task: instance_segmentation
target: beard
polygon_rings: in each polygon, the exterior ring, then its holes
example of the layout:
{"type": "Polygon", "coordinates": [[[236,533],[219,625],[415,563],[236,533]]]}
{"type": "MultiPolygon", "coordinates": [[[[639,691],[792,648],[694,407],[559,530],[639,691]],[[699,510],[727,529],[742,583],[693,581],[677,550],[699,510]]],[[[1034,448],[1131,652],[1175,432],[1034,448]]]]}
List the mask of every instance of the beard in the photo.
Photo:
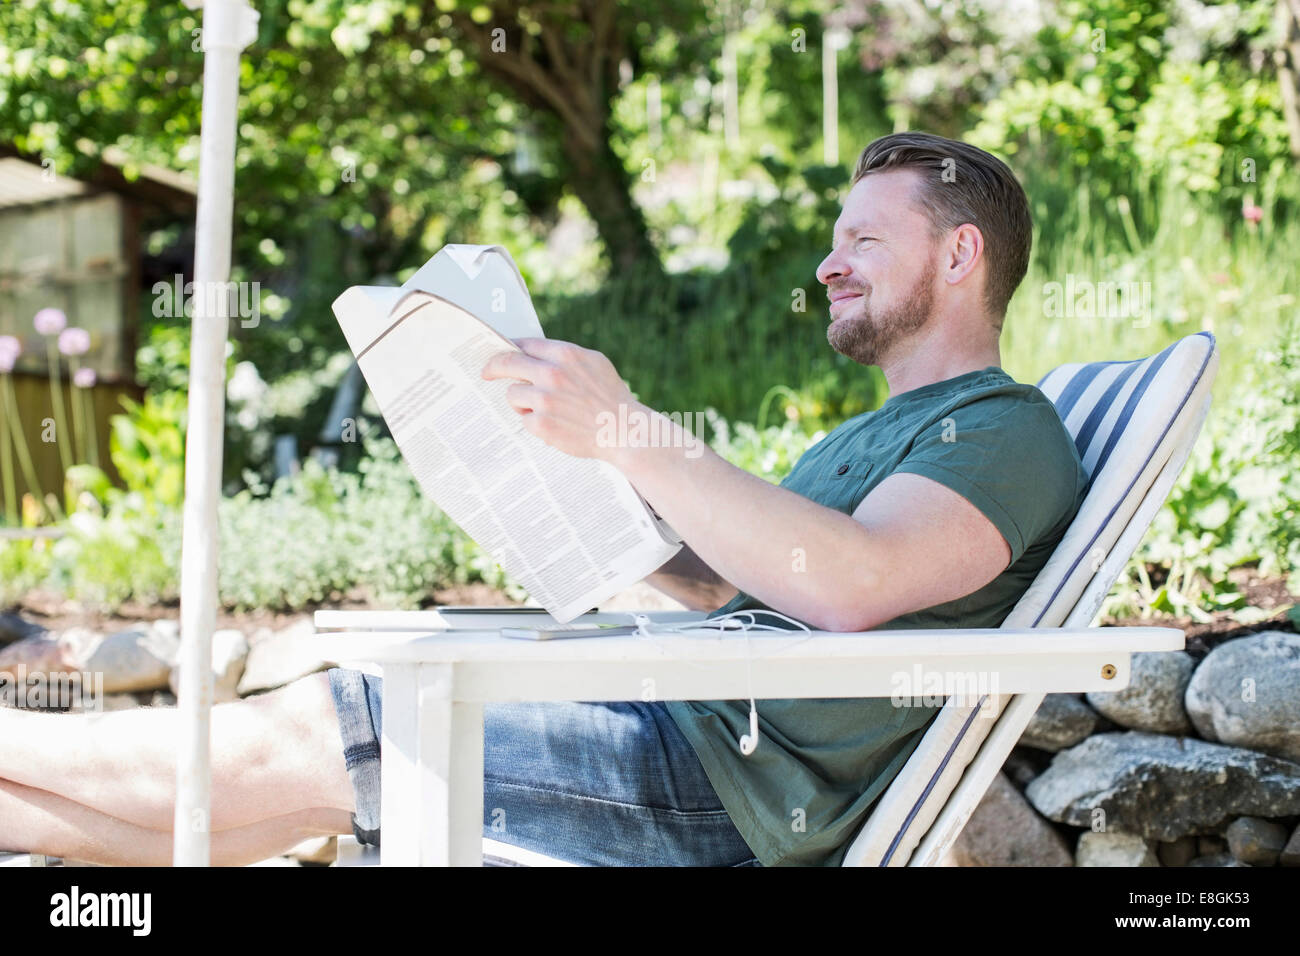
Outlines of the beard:
{"type": "Polygon", "coordinates": [[[858,300],[862,310],[860,315],[839,317],[827,328],[827,339],[833,349],[863,366],[879,365],[883,357],[898,343],[924,327],[930,321],[933,305],[936,268],[932,263],[896,307],[884,312],[872,313],[869,290],[858,300]]]}

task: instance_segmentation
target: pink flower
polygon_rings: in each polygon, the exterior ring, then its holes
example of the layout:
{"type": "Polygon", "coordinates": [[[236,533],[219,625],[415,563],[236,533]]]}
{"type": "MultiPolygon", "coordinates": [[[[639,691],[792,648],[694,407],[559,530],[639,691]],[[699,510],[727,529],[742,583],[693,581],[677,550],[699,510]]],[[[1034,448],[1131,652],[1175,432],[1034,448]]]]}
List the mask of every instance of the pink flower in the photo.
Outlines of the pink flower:
{"type": "Polygon", "coordinates": [[[1264,212],[1262,208],[1256,205],[1247,203],[1243,205],[1242,214],[1245,219],[1253,223],[1258,223],[1262,220],[1264,212]]]}
{"type": "Polygon", "coordinates": [[[38,311],[34,317],[33,322],[35,329],[39,334],[47,336],[57,335],[65,329],[67,322],[65,312],[56,308],[46,308],[38,311]]]}
{"type": "Polygon", "coordinates": [[[59,334],[58,343],[58,348],[61,353],[67,356],[77,356],[85,354],[90,349],[90,335],[86,330],[78,327],[68,327],[59,334]]]}
{"type": "Polygon", "coordinates": [[[21,342],[14,336],[5,335],[0,337],[0,374],[11,372],[22,351],[21,342]]]}
{"type": "Polygon", "coordinates": [[[86,389],[92,388],[95,384],[96,380],[96,374],[93,368],[87,367],[77,368],[72,377],[72,382],[75,387],[86,389]]]}

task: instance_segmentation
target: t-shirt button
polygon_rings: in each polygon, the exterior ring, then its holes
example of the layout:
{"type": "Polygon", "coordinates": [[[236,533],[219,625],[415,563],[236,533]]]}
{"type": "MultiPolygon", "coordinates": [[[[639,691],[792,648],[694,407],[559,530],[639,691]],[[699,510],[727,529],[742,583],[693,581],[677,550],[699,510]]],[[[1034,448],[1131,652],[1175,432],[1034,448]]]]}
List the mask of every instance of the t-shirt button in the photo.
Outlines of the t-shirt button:
{"type": "Polygon", "coordinates": [[[843,464],[838,467],[836,474],[839,475],[844,475],[849,469],[849,464],[843,464]]]}

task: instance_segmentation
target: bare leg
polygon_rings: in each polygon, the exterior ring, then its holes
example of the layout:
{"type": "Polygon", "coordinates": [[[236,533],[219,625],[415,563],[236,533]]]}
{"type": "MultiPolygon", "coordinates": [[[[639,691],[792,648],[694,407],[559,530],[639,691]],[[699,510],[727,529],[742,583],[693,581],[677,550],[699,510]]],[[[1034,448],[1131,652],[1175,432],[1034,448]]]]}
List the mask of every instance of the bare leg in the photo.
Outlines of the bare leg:
{"type": "MultiPolygon", "coordinates": [[[[51,793],[0,779],[0,844],[27,851],[106,865],[127,866],[164,866],[172,864],[172,833],[139,827],[51,793]]],[[[282,854],[298,843],[313,836],[351,832],[350,813],[330,808],[316,808],[265,819],[250,825],[212,832],[210,857],[213,865],[243,865],[282,854]]]]}
{"type": "MultiPolygon", "coordinates": [[[[260,697],[214,705],[211,718],[212,766],[212,830],[227,830],[315,808],[354,811],[354,796],[343,758],[341,736],[326,674],[317,673],[260,697]]],[[[59,795],[120,820],[154,831],[169,831],[173,828],[179,714],[172,708],[79,715],[51,714],[0,708],[0,778],[59,795]]]]}

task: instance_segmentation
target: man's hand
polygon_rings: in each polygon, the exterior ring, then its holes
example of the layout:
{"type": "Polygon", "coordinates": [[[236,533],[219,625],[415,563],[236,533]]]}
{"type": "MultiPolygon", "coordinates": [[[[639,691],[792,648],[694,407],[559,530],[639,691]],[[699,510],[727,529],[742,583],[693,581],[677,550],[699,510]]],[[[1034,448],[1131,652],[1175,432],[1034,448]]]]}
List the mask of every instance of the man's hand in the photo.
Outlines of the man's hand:
{"type": "Polygon", "coordinates": [[[514,341],[523,352],[502,352],[489,359],[481,373],[484,379],[515,379],[522,383],[509,386],[507,400],[522,415],[525,428],[551,446],[570,455],[612,461],[618,449],[614,443],[601,440],[602,425],[619,419],[620,406],[649,415],[653,413],[635,400],[612,363],[603,353],[563,341],[540,338],[521,338],[514,341]]]}

